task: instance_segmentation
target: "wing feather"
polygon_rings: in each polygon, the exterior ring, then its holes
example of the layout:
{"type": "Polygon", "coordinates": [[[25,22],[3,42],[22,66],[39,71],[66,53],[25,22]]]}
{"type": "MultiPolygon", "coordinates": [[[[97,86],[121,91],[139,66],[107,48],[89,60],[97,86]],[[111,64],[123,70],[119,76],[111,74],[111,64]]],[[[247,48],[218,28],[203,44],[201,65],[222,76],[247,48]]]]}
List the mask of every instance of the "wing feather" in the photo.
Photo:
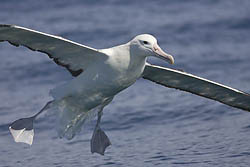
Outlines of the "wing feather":
{"type": "Polygon", "coordinates": [[[187,73],[176,70],[158,66],[147,64],[143,73],[142,77],[149,80],[159,84],[170,88],[174,88],[201,96],[220,102],[233,107],[248,111],[250,111],[250,96],[249,94],[239,90],[220,84],[200,77],[187,73]]]}
{"type": "Polygon", "coordinates": [[[14,25],[8,25],[0,24],[0,42],[7,41],[11,44],[15,46],[21,45],[26,47],[32,50],[32,51],[36,51],[41,52],[47,54],[50,58],[54,60],[55,63],[64,67],[68,69],[70,73],[74,76],[78,76],[82,72],[92,63],[100,59],[105,60],[108,56],[100,52],[96,49],[83,45],[77,43],[60,37],[40,32],[26,28],[14,25]]]}

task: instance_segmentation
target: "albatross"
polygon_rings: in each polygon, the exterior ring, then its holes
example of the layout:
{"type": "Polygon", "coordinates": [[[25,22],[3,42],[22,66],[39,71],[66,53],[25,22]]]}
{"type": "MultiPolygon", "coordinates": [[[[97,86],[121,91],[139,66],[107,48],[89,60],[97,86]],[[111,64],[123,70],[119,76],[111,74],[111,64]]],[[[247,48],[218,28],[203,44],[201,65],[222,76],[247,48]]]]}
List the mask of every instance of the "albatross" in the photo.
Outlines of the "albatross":
{"type": "Polygon", "coordinates": [[[46,54],[57,64],[64,67],[71,73],[74,78],[66,83],[56,87],[49,92],[54,100],[48,101],[42,109],[33,116],[17,120],[10,124],[9,129],[13,137],[15,142],[21,142],[32,145],[34,135],[33,122],[41,113],[50,108],[56,107],[60,110],[58,136],[72,139],[76,133],[80,131],[85,121],[93,115],[97,115],[97,122],[91,140],[91,152],[103,155],[106,149],[111,143],[108,137],[101,128],[100,123],[104,107],[110,103],[116,94],[132,85],[138,78],[143,78],[164,86],[185,91],[201,96],[218,101],[227,105],[244,110],[250,111],[250,95],[244,92],[182,71],[153,65],[146,62],[148,56],[154,56],[174,65],[174,59],[171,55],[164,52],[159,46],[155,37],[151,35],[147,34],[138,35],[128,42],[124,44],[105,49],[96,49],[65,39],[61,37],[44,33],[15,25],[8,25],[2,24],[0,27],[0,42],[6,41],[15,46],[22,45],[34,51],[38,51],[46,54]]]}

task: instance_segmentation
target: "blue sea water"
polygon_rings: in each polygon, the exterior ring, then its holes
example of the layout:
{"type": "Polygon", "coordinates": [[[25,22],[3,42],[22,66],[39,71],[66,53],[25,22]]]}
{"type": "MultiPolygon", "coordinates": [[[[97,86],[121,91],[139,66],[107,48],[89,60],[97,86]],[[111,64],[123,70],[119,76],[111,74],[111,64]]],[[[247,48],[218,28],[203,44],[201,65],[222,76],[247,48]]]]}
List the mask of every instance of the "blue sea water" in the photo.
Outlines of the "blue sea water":
{"type": "MultiPolygon", "coordinates": [[[[0,167],[15,166],[24,166],[28,167],[39,166],[47,167],[56,166],[67,166],[71,167],[86,166],[120,166],[129,167],[146,166],[175,167],[190,166],[194,167],[207,166],[250,166],[250,113],[229,107],[214,101],[176,90],[163,87],[142,79],[138,81],[132,86],[116,96],[112,103],[105,109],[102,121],[102,127],[110,138],[112,145],[107,150],[105,156],[90,153],[90,140],[96,120],[91,121],[83,131],[77,137],[70,141],[57,138],[56,132],[53,128],[54,124],[53,113],[48,113],[35,122],[35,136],[33,145],[31,146],[14,142],[8,130],[8,125],[14,120],[32,115],[42,108],[45,103],[50,100],[49,93],[50,89],[72,78],[70,74],[63,68],[56,65],[44,54],[31,51],[23,47],[17,48],[6,43],[0,43],[0,167]]],[[[157,59],[149,59],[151,63],[183,70],[244,91],[250,93],[250,1],[246,0],[237,1],[233,0],[212,0],[208,1],[188,0],[173,1],[169,0],[149,1],[151,0],[137,1],[128,0],[124,1],[109,0],[105,1],[58,0],[52,1],[47,0],[39,1],[28,0],[24,1],[12,0],[0,0],[0,24],[14,24],[56,35],[96,48],[104,48],[126,42],[136,35],[143,33],[150,33],[157,37],[160,45],[163,49],[174,56],[176,64],[171,66],[157,59]]]]}

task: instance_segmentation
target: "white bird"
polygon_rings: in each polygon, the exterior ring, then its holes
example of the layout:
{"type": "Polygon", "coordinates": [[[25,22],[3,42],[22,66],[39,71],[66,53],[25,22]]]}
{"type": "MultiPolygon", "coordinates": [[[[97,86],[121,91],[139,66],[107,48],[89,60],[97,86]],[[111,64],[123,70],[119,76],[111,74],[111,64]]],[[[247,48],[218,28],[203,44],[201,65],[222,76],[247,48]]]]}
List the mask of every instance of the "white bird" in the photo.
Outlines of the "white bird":
{"type": "Polygon", "coordinates": [[[109,139],[102,129],[100,128],[100,124],[103,108],[110,103],[116,94],[130,86],[139,78],[147,79],[167,87],[175,88],[186,91],[215,100],[228,105],[248,111],[250,111],[250,95],[241,91],[180,71],[148,64],[145,59],[150,56],[155,56],[164,60],[172,64],[174,63],[174,58],[162,50],[157,43],[156,38],[148,34],[138,35],[127,43],[107,49],[96,49],[76,43],[66,39],[57,36],[51,35],[14,25],[0,25],[0,41],[7,41],[16,46],[22,45],[32,50],[45,53],[59,65],[66,67],[75,78],[65,84],[52,89],[51,93],[53,100],[47,103],[38,113],[31,117],[27,118],[23,118],[13,122],[9,127],[10,131],[16,142],[23,142],[31,145],[34,137],[33,122],[38,115],[44,111],[52,107],[58,107],[61,111],[60,116],[60,123],[59,136],[69,139],[73,138],[77,131],[79,131],[87,118],[96,113],[98,114],[98,119],[91,141],[91,153],[95,152],[104,155],[105,149],[111,144],[109,139]]]}

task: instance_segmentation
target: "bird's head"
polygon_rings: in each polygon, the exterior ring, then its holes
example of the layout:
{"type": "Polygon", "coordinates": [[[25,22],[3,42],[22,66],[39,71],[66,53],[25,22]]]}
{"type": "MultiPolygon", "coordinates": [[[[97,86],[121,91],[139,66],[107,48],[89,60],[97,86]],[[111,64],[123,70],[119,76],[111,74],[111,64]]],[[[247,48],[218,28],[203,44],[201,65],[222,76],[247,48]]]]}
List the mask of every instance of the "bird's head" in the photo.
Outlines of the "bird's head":
{"type": "Polygon", "coordinates": [[[130,41],[130,45],[134,53],[135,53],[139,56],[145,56],[143,57],[154,56],[160,58],[170,63],[170,64],[174,64],[174,58],[170,55],[166,53],[161,49],[157,43],[157,41],[155,37],[151,35],[147,34],[143,34],[135,37],[135,38],[130,41]]]}

